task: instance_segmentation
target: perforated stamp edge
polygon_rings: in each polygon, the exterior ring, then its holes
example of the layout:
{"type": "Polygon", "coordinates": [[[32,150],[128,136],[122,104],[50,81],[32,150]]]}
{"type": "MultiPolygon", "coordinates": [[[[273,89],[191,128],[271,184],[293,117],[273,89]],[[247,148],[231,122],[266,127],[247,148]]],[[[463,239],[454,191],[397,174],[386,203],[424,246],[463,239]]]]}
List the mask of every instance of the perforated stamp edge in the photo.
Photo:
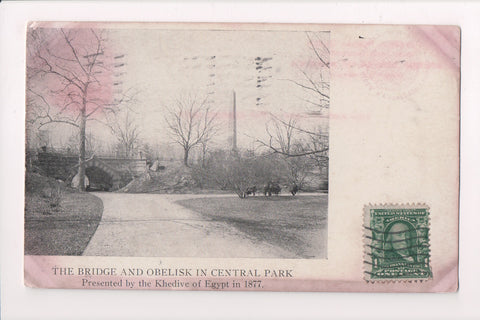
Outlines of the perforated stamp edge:
{"type": "Polygon", "coordinates": [[[411,203],[401,204],[397,203],[379,204],[374,204],[370,203],[365,205],[363,211],[363,246],[364,250],[362,267],[363,265],[363,274],[364,280],[368,283],[394,283],[398,282],[413,283],[419,283],[428,281],[433,278],[433,273],[431,264],[430,243],[431,234],[430,233],[431,228],[430,219],[430,207],[424,203],[411,203]],[[373,264],[372,259],[372,231],[370,227],[371,225],[371,209],[422,209],[426,210],[427,221],[428,231],[427,229],[428,251],[428,258],[429,262],[428,267],[429,271],[429,275],[425,277],[405,277],[380,279],[371,277],[373,264]]]}

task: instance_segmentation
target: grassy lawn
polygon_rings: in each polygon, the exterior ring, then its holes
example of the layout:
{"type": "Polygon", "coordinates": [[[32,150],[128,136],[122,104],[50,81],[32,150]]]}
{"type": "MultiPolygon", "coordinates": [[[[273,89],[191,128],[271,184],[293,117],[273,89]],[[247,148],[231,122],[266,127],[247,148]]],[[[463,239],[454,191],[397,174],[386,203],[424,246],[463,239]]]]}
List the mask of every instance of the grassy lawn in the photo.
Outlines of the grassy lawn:
{"type": "Polygon", "coordinates": [[[295,197],[289,196],[269,197],[259,196],[242,199],[235,197],[202,198],[183,200],[176,202],[212,220],[229,224],[243,233],[249,238],[267,243],[287,250],[292,254],[287,258],[326,258],[327,224],[327,195],[308,195],[295,197]]]}
{"type": "Polygon", "coordinates": [[[77,192],[52,179],[35,174],[28,174],[26,180],[25,209],[25,255],[81,255],[95,232],[102,216],[103,210],[103,204],[100,199],[90,194],[77,192]]]}

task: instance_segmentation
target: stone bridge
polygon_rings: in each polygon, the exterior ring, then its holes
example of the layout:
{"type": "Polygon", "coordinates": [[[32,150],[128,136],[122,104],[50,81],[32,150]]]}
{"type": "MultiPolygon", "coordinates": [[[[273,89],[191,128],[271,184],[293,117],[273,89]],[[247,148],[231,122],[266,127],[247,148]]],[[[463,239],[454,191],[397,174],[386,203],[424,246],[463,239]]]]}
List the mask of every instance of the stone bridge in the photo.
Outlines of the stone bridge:
{"type": "MultiPolygon", "coordinates": [[[[139,176],[144,173],[147,167],[147,161],[144,159],[136,159],[93,156],[85,160],[86,175],[92,189],[115,190],[124,186],[134,178],[139,176]]],[[[33,162],[42,172],[48,176],[71,183],[78,171],[78,156],[74,155],[65,155],[60,153],[48,152],[39,152],[33,162]]]]}

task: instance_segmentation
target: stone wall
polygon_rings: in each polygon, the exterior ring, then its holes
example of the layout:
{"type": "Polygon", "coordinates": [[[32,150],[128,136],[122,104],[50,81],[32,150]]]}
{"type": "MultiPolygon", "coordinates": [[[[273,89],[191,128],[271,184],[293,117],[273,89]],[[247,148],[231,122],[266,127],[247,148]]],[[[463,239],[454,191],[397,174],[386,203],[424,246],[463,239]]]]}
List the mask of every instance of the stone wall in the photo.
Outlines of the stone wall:
{"type": "MultiPolygon", "coordinates": [[[[33,166],[35,166],[40,172],[40,173],[53,178],[68,182],[70,182],[76,173],[78,165],[78,156],[68,155],[64,155],[60,153],[52,152],[44,152],[42,151],[37,153],[34,157],[31,157],[33,166]]],[[[146,160],[138,159],[99,158],[98,159],[103,163],[107,165],[121,176],[120,183],[121,185],[125,185],[134,178],[139,176],[145,172],[147,165],[146,160]]]]}

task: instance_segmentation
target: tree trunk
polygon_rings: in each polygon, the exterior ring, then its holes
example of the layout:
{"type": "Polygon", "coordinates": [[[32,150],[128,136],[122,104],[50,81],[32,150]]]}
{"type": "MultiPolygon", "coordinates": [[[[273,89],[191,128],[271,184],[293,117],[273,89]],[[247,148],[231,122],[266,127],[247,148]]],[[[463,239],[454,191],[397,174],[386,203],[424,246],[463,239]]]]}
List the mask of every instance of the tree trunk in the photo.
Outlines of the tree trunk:
{"type": "Polygon", "coordinates": [[[81,191],[85,191],[85,165],[86,143],[86,111],[84,107],[82,110],[81,120],[79,129],[80,133],[79,164],[78,174],[79,178],[79,184],[78,189],[81,191]]]}
{"type": "Polygon", "coordinates": [[[202,143],[202,168],[205,168],[206,166],[206,157],[207,147],[206,143],[202,143]]]}
{"type": "Polygon", "coordinates": [[[189,149],[185,148],[184,151],[184,165],[188,167],[188,163],[189,149]]]}
{"type": "Polygon", "coordinates": [[[325,164],[326,172],[326,177],[328,181],[329,178],[329,160],[327,157],[326,166],[325,164]]]}

